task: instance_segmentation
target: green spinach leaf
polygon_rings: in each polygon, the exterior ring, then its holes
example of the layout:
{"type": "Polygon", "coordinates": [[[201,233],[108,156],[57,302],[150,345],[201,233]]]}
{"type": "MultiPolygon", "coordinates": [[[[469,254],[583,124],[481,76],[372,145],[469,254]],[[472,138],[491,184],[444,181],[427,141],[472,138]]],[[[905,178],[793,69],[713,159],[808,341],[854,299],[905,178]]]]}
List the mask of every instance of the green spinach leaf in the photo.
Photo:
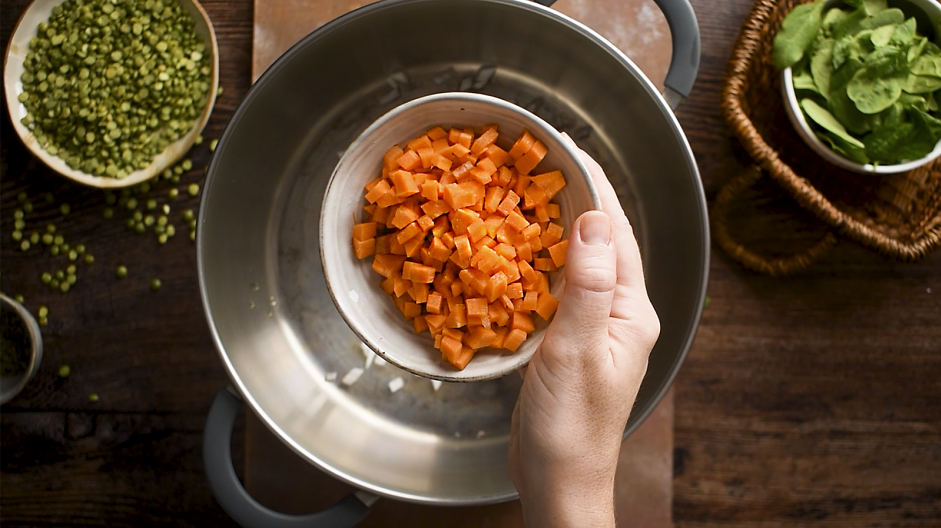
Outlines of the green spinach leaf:
{"type": "Polygon", "coordinates": [[[808,117],[815,123],[831,134],[843,140],[849,144],[859,147],[864,147],[863,143],[851,135],[833,114],[810,99],[802,99],[800,103],[801,108],[808,117]]]}
{"type": "Polygon", "coordinates": [[[791,10],[782,23],[780,30],[776,35],[772,45],[773,57],[775,65],[778,69],[785,69],[799,61],[816,36],[822,22],[822,12],[825,0],[817,0],[813,3],[800,5],[791,10]]]}

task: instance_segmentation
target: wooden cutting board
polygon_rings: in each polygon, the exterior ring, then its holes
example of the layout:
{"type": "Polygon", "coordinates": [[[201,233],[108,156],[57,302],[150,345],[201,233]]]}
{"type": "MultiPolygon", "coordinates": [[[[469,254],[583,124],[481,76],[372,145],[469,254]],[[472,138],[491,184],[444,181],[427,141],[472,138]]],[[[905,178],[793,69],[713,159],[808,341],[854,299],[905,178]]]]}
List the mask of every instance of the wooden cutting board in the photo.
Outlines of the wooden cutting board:
{"type": "MultiPolygon", "coordinates": [[[[657,528],[672,527],[673,422],[674,422],[672,390],[639,429],[623,443],[617,471],[615,496],[618,525],[657,528]]],[[[300,458],[274,436],[252,413],[246,416],[244,478],[246,488],[261,503],[278,511],[295,514],[312,512],[333,504],[354,489],[335,480],[300,458]]],[[[652,0],[559,0],[553,8],[592,28],[624,52],[660,88],[669,63],[671,45],[667,24],[652,0]]],[[[252,66],[252,79],[256,79],[287,49],[305,35],[333,19],[370,2],[362,0],[255,0],[252,66]]],[[[382,499],[374,505],[361,527],[403,528],[522,527],[519,501],[480,507],[429,507],[382,499]]]]}

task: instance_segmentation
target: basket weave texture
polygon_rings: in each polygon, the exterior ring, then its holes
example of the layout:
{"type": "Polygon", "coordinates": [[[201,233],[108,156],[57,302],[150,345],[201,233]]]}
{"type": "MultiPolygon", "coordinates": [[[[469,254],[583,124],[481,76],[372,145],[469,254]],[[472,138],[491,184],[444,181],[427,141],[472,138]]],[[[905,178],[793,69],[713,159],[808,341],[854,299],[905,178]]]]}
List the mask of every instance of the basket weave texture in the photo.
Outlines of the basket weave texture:
{"type": "Polygon", "coordinates": [[[772,64],[772,42],[785,15],[802,0],[757,0],[739,35],[728,66],[722,94],[722,111],[728,124],[754,162],[754,168],[733,179],[720,191],[713,208],[713,221],[716,240],[725,251],[751,269],[774,275],[784,275],[802,269],[821,256],[843,236],[890,256],[907,261],[919,259],[941,243],[941,159],[908,172],[884,176],[856,174],[831,165],[814,153],[797,134],[787,117],[781,92],[781,75],[772,64]],[[803,207],[832,228],[821,240],[803,252],[785,257],[770,258],[757,254],[733,239],[727,226],[729,208],[744,191],[765,175],[770,176],[803,207]]]}

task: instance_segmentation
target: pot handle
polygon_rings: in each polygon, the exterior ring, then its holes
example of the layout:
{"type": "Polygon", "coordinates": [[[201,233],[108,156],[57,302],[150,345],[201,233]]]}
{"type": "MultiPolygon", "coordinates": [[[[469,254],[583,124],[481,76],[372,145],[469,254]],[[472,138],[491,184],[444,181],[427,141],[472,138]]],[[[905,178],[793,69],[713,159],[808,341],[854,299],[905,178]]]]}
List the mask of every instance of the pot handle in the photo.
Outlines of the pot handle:
{"type": "Polygon", "coordinates": [[[654,0],[666,18],[670,30],[672,43],[672,53],[670,65],[664,81],[665,90],[663,95],[671,107],[675,109],[685,97],[689,95],[695,82],[700,62],[700,32],[695,13],[689,0],[654,0]]]}
{"type": "Polygon", "coordinates": [[[235,421],[241,406],[241,399],[229,390],[223,389],[216,395],[208,415],[204,433],[203,454],[205,471],[212,491],[222,508],[243,528],[350,528],[356,525],[368,514],[370,506],[378,497],[362,491],[351,494],[324,511],[306,515],[288,515],[271,510],[254,500],[240,483],[231,461],[231,437],[235,421]]]}
{"type": "MultiPolygon", "coordinates": [[[[670,65],[664,82],[665,90],[663,95],[670,107],[675,110],[682,100],[688,96],[692,89],[698,72],[701,54],[700,47],[700,33],[697,18],[689,0],[654,0],[663,14],[670,29],[672,44],[672,53],[670,65]]],[[[557,0],[532,0],[544,6],[549,7],[557,0]]]]}

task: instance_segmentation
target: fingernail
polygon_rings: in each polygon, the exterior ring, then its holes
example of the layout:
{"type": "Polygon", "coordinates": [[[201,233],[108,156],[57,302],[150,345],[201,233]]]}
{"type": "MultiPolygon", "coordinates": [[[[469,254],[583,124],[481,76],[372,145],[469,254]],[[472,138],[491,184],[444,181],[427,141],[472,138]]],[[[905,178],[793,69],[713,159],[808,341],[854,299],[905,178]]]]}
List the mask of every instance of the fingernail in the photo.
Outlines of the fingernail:
{"type": "Polygon", "coordinates": [[[604,246],[610,244],[611,234],[611,223],[608,217],[605,213],[598,211],[594,211],[583,214],[579,224],[579,235],[583,243],[590,245],[599,245],[604,246]]]}

